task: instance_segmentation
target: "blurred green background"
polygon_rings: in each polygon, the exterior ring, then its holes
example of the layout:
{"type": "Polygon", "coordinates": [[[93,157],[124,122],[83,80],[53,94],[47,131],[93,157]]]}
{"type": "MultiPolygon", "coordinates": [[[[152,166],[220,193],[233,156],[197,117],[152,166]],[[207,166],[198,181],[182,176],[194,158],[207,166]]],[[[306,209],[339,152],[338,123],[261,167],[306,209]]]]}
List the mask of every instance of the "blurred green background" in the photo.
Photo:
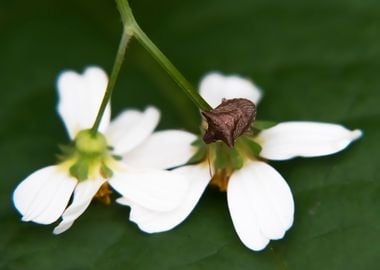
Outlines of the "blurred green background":
{"type": "MultiPolygon", "coordinates": [[[[131,0],[130,3],[141,26],[194,85],[204,74],[213,70],[244,75],[253,79],[265,92],[265,98],[259,107],[258,118],[277,121],[306,120],[341,123],[350,128],[363,128],[364,137],[347,150],[334,156],[272,163],[288,182],[294,194],[296,206],[295,223],[283,240],[271,242],[265,251],[258,253],[250,251],[242,245],[234,231],[228,212],[225,194],[208,189],[195,210],[187,220],[173,231],[154,235],[143,234],[128,219],[129,209],[115,204],[109,207],[94,202],[69,231],[56,237],[51,232],[53,227],[20,222],[20,217],[12,205],[11,194],[17,184],[34,170],[55,162],[57,144],[67,142],[65,131],[55,111],[56,101],[55,81],[58,73],[66,68],[81,71],[88,65],[99,65],[110,71],[120,36],[121,25],[115,3],[111,0],[21,1],[0,0],[0,223],[0,269],[275,269],[378,269],[380,249],[379,119],[380,115],[380,2],[376,0],[324,0],[316,1],[294,0],[161,0],[131,0]]],[[[162,120],[159,128],[183,128],[196,132],[199,124],[198,112],[166,74],[136,42],[131,43],[113,100],[113,116],[126,107],[143,108],[151,103],[162,109],[162,120]]]]}

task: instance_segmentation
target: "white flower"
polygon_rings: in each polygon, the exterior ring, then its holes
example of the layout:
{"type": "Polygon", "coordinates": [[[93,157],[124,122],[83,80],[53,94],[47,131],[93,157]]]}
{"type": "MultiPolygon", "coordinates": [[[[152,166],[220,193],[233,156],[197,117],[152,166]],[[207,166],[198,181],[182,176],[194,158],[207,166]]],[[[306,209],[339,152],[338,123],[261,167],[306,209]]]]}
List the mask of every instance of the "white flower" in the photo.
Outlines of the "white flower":
{"type": "MultiPolygon", "coordinates": [[[[229,210],[236,231],[243,244],[253,250],[258,251],[264,249],[270,241],[283,238],[285,233],[293,224],[294,208],[293,196],[288,185],[281,175],[272,167],[263,161],[263,159],[274,160],[284,160],[296,157],[312,157],[328,155],[342,150],[362,135],[360,130],[351,131],[339,125],[310,122],[285,122],[263,131],[253,137],[246,137],[247,142],[255,145],[259,144],[262,149],[259,155],[262,159],[252,155],[246,145],[239,148],[238,140],[235,149],[230,149],[220,142],[209,145],[205,160],[197,164],[184,166],[173,170],[187,176],[190,185],[190,189],[182,203],[177,209],[170,211],[153,211],[138,205],[126,198],[120,198],[117,202],[131,206],[130,220],[136,223],[142,231],[153,233],[169,230],[181,223],[193,210],[208,184],[215,185],[222,190],[226,190],[229,210]],[[230,159],[222,167],[217,168],[217,164],[224,161],[220,157],[225,155],[230,159]]],[[[246,98],[257,103],[261,96],[261,92],[253,84],[246,80],[235,76],[226,77],[214,72],[203,79],[200,86],[200,93],[214,107],[221,103],[223,98],[246,98]]],[[[178,152],[180,147],[189,148],[184,141],[181,146],[178,141],[175,146],[178,152]]],[[[184,160],[192,156],[188,155],[184,160]]],[[[164,147],[169,149],[170,145],[164,147]]]]}
{"type": "MultiPolygon", "coordinates": [[[[70,138],[76,145],[66,148],[66,155],[63,161],[57,165],[45,167],[34,172],[18,185],[13,195],[14,205],[21,214],[23,221],[31,221],[42,224],[51,224],[62,216],[62,220],[54,230],[54,234],[59,234],[71,227],[74,221],[83,213],[97,193],[106,192],[108,182],[114,189],[137,205],[156,211],[169,211],[177,208],[189,185],[176,173],[163,170],[167,166],[177,166],[184,163],[181,158],[171,157],[170,162],[157,158],[152,157],[166,150],[158,147],[154,152],[143,152],[139,155],[135,154],[135,150],[144,146],[144,142],[154,141],[156,139],[166,139],[167,135],[181,138],[186,137],[192,140],[194,136],[180,131],[171,131],[152,133],[159,121],[159,111],[153,107],[149,107],[143,112],[135,110],[126,110],[110,123],[110,106],[109,103],[100,124],[99,132],[94,137],[88,130],[93,124],[105,91],[108,80],[106,74],[100,68],[90,67],[81,75],[71,71],[63,72],[58,79],[58,91],[59,97],[58,112],[62,118],[70,138]],[[125,158],[126,162],[119,161],[118,156],[125,158]],[[67,206],[72,196],[71,204],[67,206]]],[[[188,153],[180,152],[181,157],[188,153]]]]}

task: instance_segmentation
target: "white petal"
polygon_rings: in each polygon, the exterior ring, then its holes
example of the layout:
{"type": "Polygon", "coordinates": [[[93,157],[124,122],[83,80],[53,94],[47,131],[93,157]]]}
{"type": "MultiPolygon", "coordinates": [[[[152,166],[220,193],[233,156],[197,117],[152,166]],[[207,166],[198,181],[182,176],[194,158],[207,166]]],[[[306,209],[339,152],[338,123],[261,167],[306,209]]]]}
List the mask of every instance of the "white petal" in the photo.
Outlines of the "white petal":
{"type": "Polygon", "coordinates": [[[149,107],[143,112],[135,110],[127,110],[122,113],[115,119],[111,123],[109,127],[106,132],[106,136],[109,144],[114,148],[114,152],[118,154],[123,154],[131,150],[141,144],[145,140],[149,137],[157,125],[160,117],[160,113],[155,107],[149,107]]]}
{"type": "Polygon", "coordinates": [[[36,171],[19,184],[13,194],[13,201],[16,208],[23,216],[22,221],[31,221],[42,224],[50,224],[57,220],[62,214],[69,201],[77,182],[74,178],[68,176],[67,173],[57,166],[49,166],[36,171]]]}
{"type": "Polygon", "coordinates": [[[176,172],[186,176],[185,180],[190,182],[190,187],[179,207],[171,211],[166,212],[149,210],[124,198],[119,198],[117,202],[131,207],[130,220],[136,223],[142,231],[149,233],[154,233],[167,231],[175,227],[184,221],[186,218],[193,210],[207,186],[209,182],[210,178],[209,170],[207,164],[199,164],[201,165],[185,166],[175,170],[176,172]]]}
{"type": "MultiPolygon", "coordinates": [[[[95,120],[107,86],[108,80],[107,76],[103,70],[97,67],[88,67],[82,75],[72,71],[67,71],[60,74],[58,78],[57,83],[59,98],[57,109],[63,120],[70,137],[73,139],[79,130],[91,128],[95,120]]],[[[110,105],[108,104],[99,127],[99,132],[104,132],[110,121],[110,105]]]]}
{"type": "Polygon", "coordinates": [[[197,149],[190,144],[196,140],[196,136],[188,132],[177,130],[167,130],[153,133],[145,142],[125,155],[123,161],[124,162],[133,167],[144,168],[166,169],[175,167],[184,164],[192,157],[196,150],[197,149]]]}
{"type": "Polygon", "coordinates": [[[283,237],[286,231],[290,228],[293,223],[294,207],[294,201],[290,190],[286,182],[278,172],[264,162],[250,162],[240,170],[235,172],[230,179],[227,190],[227,196],[229,209],[236,232],[243,243],[249,248],[256,251],[264,249],[271,239],[279,239],[283,237]]]}
{"type": "Polygon", "coordinates": [[[256,104],[260,101],[262,94],[260,89],[250,81],[241,77],[236,75],[228,76],[221,75],[220,73],[210,73],[204,77],[201,81],[200,86],[200,93],[203,98],[214,108],[220,104],[221,104],[223,98],[229,99],[236,98],[244,98],[250,100],[256,104]]]}
{"type": "Polygon", "coordinates": [[[181,202],[189,187],[188,183],[181,174],[175,172],[162,170],[146,170],[126,169],[122,172],[121,170],[114,171],[113,177],[109,180],[109,184],[124,197],[133,202],[149,209],[159,211],[169,211],[175,209],[181,202]]]}
{"type": "Polygon", "coordinates": [[[76,187],[74,193],[74,197],[72,202],[69,207],[65,210],[62,216],[62,220],[58,226],[56,226],[53,232],[55,234],[59,234],[69,229],[77,218],[86,210],[95,195],[101,186],[105,181],[104,179],[90,179],[79,183],[76,187]]]}
{"type": "Polygon", "coordinates": [[[302,157],[312,157],[328,155],[341,151],[345,148],[352,142],[362,136],[362,132],[359,130],[349,130],[340,125],[323,123],[309,122],[284,122],[261,132],[256,139],[263,149],[259,156],[272,160],[285,160],[299,156],[302,157]]]}

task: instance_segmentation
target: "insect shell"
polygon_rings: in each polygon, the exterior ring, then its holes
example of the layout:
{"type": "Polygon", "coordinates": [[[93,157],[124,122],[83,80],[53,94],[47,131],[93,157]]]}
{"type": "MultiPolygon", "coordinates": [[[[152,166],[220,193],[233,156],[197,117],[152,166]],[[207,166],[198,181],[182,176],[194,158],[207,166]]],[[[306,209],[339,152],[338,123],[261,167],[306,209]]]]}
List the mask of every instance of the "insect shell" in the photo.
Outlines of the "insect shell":
{"type": "Polygon", "coordinates": [[[256,114],[256,107],[254,103],[247,99],[237,98],[235,99],[224,99],[220,105],[209,111],[202,112],[202,114],[205,118],[208,124],[208,127],[203,137],[204,142],[207,144],[220,140],[226,143],[229,147],[233,147],[236,139],[244,133],[249,130],[251,123],[255,120],[256,114]]]}

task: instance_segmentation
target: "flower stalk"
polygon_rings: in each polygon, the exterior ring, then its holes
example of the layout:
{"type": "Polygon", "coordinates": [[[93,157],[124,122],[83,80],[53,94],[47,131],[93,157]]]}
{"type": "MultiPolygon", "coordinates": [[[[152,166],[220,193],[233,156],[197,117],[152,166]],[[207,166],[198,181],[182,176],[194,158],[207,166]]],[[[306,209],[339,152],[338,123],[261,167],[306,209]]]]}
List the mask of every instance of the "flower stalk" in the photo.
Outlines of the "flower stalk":
{"type": "Polygon", "coordinates": [[[123,63],[127,46],[133,35],[133,33],[128,31],[124,28],[116,56],[107,87],[101,104],[94,123],[91,129],[91,133],[95,136],[98,130],[101,120],[111,96],[122,65],[123,63]]]}
{"type": "Polygon", "coordinates": [[[116,0],[118,8],[122,18],[124,24],[124,28],[130,35],[135,37],[139,42],[152,56],[171,77],[192,101],[201,111],[208,111],[213,108],[200,96],[195,88],[191,84],[170,61],[159,49],[150,39],[139,26],[134,17],[131,9],[127,0],[116,0]]]}

